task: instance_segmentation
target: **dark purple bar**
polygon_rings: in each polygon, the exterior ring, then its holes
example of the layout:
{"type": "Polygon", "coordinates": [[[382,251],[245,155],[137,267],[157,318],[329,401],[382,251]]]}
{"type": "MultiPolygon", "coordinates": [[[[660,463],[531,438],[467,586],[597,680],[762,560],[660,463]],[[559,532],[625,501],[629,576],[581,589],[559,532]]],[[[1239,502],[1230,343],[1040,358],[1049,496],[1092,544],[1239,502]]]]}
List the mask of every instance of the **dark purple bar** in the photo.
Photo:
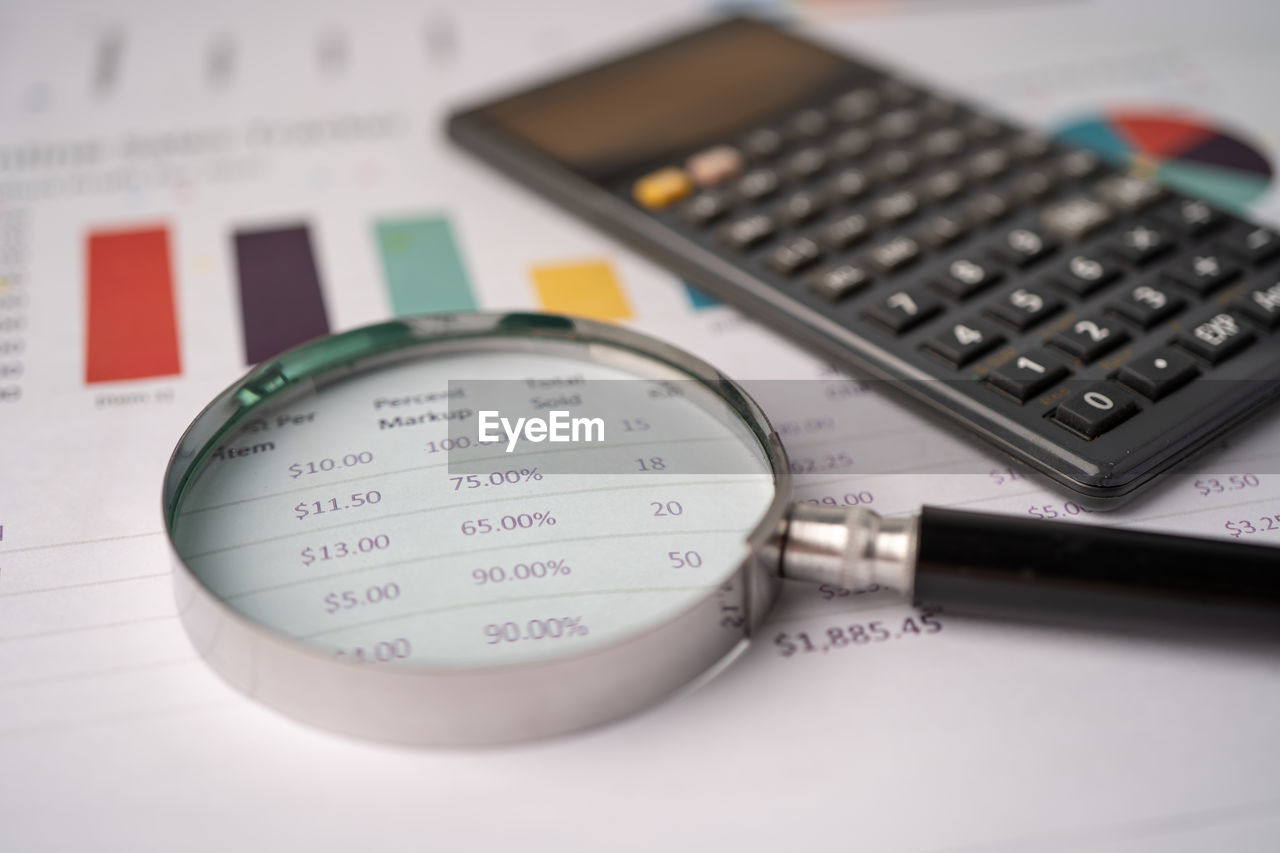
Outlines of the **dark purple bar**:
{"type": "Polygon", "coordinates": [[[313,338],[328,334],[330,329],[308,230],[305,225],[266,230],[236,231],[234,239],[247,363],[253,364],[266,360],[289,348],[313,338]]]}

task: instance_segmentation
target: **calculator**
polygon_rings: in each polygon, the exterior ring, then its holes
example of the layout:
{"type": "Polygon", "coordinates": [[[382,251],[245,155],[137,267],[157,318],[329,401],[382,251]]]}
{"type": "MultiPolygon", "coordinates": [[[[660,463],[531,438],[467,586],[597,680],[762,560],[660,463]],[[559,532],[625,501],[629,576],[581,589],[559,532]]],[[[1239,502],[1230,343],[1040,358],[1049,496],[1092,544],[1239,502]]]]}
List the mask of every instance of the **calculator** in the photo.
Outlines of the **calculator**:
{"type": "Polygon", "coordinates": [[[1164,186],[897,73],[890,73],[749,17],[735,17],[450,116],[449,133],[458,144],[710,292],[863,378],[1015,458],[1092,507],[1116,506],[1280,396],[1280,234],[1164,186]]]}

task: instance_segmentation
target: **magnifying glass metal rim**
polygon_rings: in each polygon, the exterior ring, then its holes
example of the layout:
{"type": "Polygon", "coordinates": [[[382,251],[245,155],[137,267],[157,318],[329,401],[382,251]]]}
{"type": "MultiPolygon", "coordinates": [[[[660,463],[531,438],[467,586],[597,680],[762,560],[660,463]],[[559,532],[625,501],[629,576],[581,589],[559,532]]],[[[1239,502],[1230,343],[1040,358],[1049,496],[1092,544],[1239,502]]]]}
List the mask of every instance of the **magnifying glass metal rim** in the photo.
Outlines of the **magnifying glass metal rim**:
{"type": "Polygon", "coordinates": [[[783,525],[791,494],[791,475],[784,448],[763,411],[740,386],[715,368],[679,349],[633,331],[581,318],[529,313],[472,313],[409,317],[348,331],[301,345],[252,370],[217,396],[186,429],[166,468],[162,506],[174,567],[175,594],[180,619],[199,655],[233,687],[295,718],[329,730],[371,739],[417,745],[476,745],[530,740],[583,729],[635,713],[719,670],[743,649],[777,597],[781,583],[775,559],[764,556],[783,525]],[[474,351],[496,343],[502,351],[537,351],[550,341],[592,346],[590,358],[606,365],[614,358],[634,368],[634,355],[659,363],[697,380],[732,407],[752,432],[770,466],[775,488],[772,501],[744,543],[744,560],[721,585],[678,613],[631,636],[575,654],[541,661],[473,668],[451,668],[414,664],[379,665],[352,661],[281,635],[236,612],[209,589],[181,559],[174,544],[174,517],[192,477],[224,438],[263,407],[377,366],[434,354],[474,351]]]}

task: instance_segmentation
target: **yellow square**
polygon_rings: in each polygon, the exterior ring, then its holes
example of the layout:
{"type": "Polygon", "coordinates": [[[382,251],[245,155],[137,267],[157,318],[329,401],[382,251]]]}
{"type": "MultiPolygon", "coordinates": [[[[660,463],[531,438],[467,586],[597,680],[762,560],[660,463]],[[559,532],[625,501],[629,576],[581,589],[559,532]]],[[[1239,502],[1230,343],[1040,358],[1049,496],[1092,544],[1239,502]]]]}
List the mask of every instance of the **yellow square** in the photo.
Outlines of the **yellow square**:
{"type": "Polygon", "coordinates": [[[599,320],[611,321],[624,320],[634,316],[625,294],[610,264],[605,261],[587,261],[582,263],[536,266],[531,271],[540,304],[545,311],[581,316],[599,320]]]}

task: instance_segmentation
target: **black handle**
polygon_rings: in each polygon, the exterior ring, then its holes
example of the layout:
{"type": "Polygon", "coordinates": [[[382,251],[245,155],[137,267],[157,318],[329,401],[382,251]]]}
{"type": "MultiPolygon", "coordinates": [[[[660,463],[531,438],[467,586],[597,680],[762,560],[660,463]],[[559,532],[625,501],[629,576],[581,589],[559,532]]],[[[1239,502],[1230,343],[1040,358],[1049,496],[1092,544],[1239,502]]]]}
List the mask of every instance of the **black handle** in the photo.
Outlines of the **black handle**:
{"type": "Polygon", "coordinates": [[[1280,549],[1232,542],[1134,531],[1123,529],[924,507],[921,517],[915,584],[916,600],[938,604],[947,609],[1023,618],[1038,614],[1076,614],[1132,607],[1159,600],[1278,608],[1272,614],[1280,619],[1280,549]]]}

